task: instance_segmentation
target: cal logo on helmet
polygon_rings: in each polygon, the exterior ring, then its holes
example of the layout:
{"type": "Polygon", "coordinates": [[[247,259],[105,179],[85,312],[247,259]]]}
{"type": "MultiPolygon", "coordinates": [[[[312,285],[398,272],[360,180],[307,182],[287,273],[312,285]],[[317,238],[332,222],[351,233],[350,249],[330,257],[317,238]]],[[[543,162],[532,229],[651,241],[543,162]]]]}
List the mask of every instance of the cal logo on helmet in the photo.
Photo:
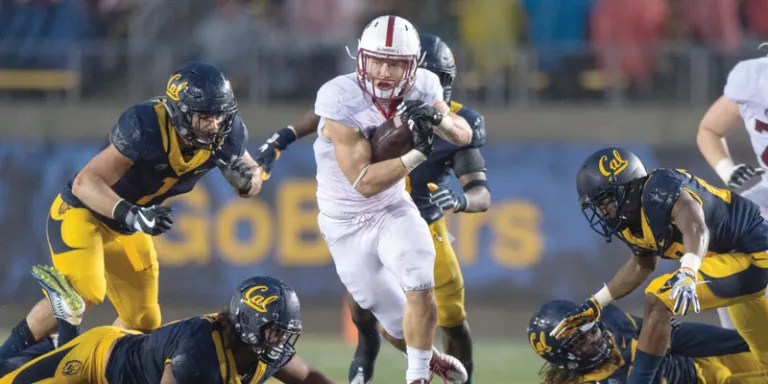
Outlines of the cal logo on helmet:
{"type": "Polygon", "coordinates": [[[619,174],[627,168],[629,162],[621,158],[619,151],[614,149],[612,153],[614,157],[609,161],[607,155],[601,156],[598,165],[600,173],[604,176],[608,177],[609,179],[619,174]],[[608,168],[607,170],[605,166],[607,161],[608,168]]]}
{"type": "Polygon", "coordinates": [[[538,341],[536,341],[536,334],[534,333],[531,334],[529,340],[530,343],[535,352],[540,355],[551,352],[552,348],[546,344],[546,337],[543,331],[539,333],[538,341]]]}
{"type": "Polygon", "coordinates": [[[179,101],[179,93],[188,85],[188,81],[178,82],[182,75],[177,73],[170,77],[167,84],[166,93],[168,97],[175,101],[179,101]]]}
{"type": "Polygon", "coordinates": [[[260,286],[255,286],[249,289],[244,296],[243,302],[249,306],[257,311],[262,312],[267,312],[266,306],[271,303],[278,300],[278,295],[273,295],[266,297],[259,292],[267,292],[268,288],[263,285],[258,285],[260,286]]]}

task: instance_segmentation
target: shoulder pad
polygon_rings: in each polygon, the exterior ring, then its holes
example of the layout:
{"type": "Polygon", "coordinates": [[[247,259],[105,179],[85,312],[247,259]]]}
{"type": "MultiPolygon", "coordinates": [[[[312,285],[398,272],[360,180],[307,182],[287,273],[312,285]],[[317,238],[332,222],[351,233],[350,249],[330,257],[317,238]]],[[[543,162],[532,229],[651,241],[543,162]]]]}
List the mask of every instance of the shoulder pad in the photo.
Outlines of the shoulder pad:
{"type": "Polygon", "coordinates": [[[642,207],[645,213],[650,229],[653,235],[658,248],[665,246],[659,242],[664,241],[668,231],[672,209],[678,198],[684,182],[688,177],[684,174],[675,170],[663,168],[652,171],[643,188],[642,195],[642,207]]]}
{"type": "Polygon", "coordinates": [[[234,155],[241,157],[245,152],[249,136],[248,130],[244,122],[238,114],[234,118],[231,131],[227,136],[222,146],[221,151],[222,157],[228,158],[234,155]]]}
{"type": "Polygon", "coordinates": [[[464,105],[458,112],[457,114],[465,119],[470,126],[473,132],[472,140],[469,146],[479,148],[485,144],[486,140],[486,130],[483,116],[475,110],[464,105]]]}
{"type": "Polygon", "coordinates": [[[727,81],[723,93],[727,97],[733,101],[739,103],[753,103],[763,105],[767,103],[765,97],[762,92],[762,87],[768,86],[768,58],[759,58],[741,61],[737,63],[728,75],[727,81]]]}
{"type": "Polygon", "coordinates": [[[117,149],[121,154],[135,162],[139,159],[142,152],[142,124],[140,118],[139,104],[123,112],[119,118],[117,123],[112,129],[110,136],[110,141],[117,149]]]}
{"type": "Polygon", "coordinates": [[[356,108],[358,103],[362,102],[362,91],[359,91],[359,86],[346,76],[338,76],[324,84],[318,91],[316,96],[314,113],[318,116],[336,121],[342,124],[353,127],[357,125],[352,115],[351,109],[356,108]]]}

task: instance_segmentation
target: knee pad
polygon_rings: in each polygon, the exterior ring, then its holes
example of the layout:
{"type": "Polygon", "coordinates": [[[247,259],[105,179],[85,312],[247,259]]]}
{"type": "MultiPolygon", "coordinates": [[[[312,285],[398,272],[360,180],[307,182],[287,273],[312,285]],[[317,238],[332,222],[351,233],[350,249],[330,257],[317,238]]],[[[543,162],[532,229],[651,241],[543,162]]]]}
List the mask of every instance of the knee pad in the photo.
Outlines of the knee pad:
{"type": "Polygon", "coordinates": [[[435,296],[437,303],[438,314],[437,321],[438,326],[446,328],[450,328],[455,327],[463,323],[466,318],[466,312],[464,304],[464,287],[457,288],[453,286],[445,285],[435,289],[435,296]]]}
{"type": "Polygon", "coordinates": [[[158,304],[154,304],[140,309],[126,316],[121,316],[120,319],[123,323],[131,329],[146,333],[153,331],[161,325],[161,312],[158,304]]]}

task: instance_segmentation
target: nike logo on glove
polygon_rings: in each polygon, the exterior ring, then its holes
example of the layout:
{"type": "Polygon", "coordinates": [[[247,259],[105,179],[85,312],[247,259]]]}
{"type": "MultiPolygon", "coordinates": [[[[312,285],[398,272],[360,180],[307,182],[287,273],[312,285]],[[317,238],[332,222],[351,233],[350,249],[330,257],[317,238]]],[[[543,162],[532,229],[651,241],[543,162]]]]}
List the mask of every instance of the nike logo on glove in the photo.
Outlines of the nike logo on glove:
{"type": "Polygon", "coordinates": [[[141,213],[139,213],[139,217],[140,219],[146,226],[151,228],[154,227],[155,223],[155,218],[154,218],[150,221],[148,221],[146,217],[141,213]]]}

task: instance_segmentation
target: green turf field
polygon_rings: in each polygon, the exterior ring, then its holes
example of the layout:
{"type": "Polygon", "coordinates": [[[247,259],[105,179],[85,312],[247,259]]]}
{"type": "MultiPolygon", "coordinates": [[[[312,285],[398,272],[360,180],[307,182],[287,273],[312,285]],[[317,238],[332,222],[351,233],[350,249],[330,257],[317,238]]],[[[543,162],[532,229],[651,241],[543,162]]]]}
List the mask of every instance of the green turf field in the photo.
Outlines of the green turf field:
{"type": "MultiPolygon", "coordinates": [[[[531,349],[527,343],[506,341],[502,342],[484,341],[475,343],[475,369],[474,382],[480,384],[533,384],[538,382],[536,374],[543,361],[531,349]]],[[[302,336],[297,343],[297,348],[300,355],[311,364],[319,368],[333,379],[339,383],[347,383],[347,372],[354,349],[338,339],[307,336],[302,336]]],[[[405,357],[384,341],[377,364],[375,374],[375,383],[385,384],[396,383],[404,383],[406,363],[405,357]]],[[[278,381],[269,381],[270,384],[278,381]]]]}

